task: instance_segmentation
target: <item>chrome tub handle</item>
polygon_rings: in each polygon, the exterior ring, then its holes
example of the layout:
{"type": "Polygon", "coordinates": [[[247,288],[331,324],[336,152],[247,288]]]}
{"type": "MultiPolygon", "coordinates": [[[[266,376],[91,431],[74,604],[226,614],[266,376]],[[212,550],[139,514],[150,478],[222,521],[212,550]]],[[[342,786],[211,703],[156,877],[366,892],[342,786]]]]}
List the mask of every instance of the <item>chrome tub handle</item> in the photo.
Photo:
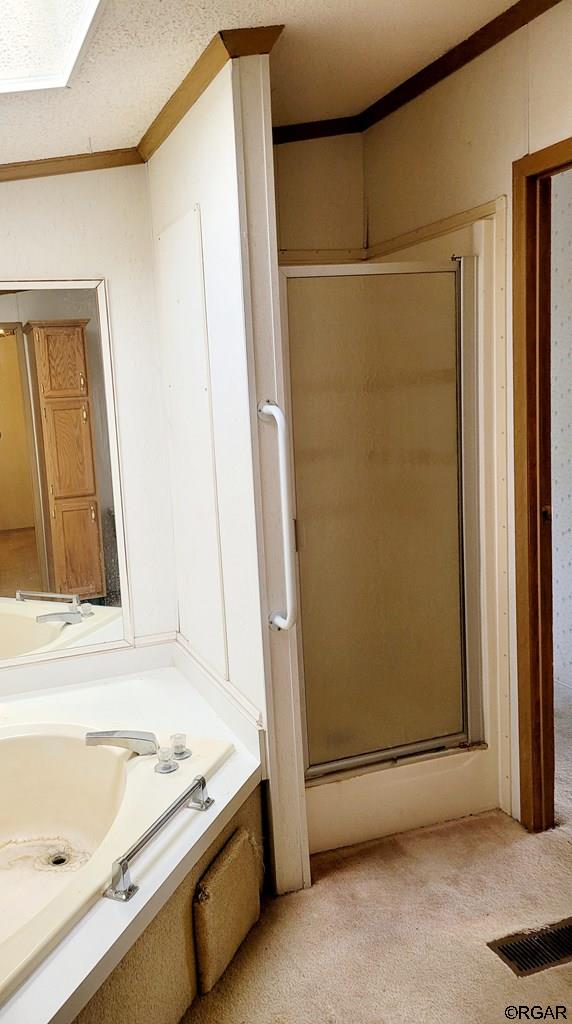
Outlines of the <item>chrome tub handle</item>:
{"type": "Polygon", "coordinates": [[[113,862],[111,883],[103,896],[117,901],[128,902],[140,888],[131,880],[130,870],[131,864],[135,858],[157,834],[177,813],[180,809],[186,806],[196,810],[205,811],[212,806],[214,800],[208,796],[205,777],[197,776],[192,783],[163,813],[122,856],[113,862]]]}

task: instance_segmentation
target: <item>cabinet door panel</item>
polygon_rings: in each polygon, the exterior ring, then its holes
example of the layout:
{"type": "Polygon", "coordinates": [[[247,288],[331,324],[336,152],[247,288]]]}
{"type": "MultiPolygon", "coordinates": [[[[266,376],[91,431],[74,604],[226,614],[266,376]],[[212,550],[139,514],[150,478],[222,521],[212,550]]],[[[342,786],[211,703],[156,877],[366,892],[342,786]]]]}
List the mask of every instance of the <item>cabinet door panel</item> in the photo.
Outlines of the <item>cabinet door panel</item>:
{"type": "Polygon", "coordinates": [[[43,396],[50,398],[80,396],[87,394],[87,379],[84,336],[83,328],[79,326],[51,326],[37,330],[35,336],[39,339],[40,350],[41,388],[43,396]]]}
{"type": "Polygon", "coordinates": [[[66,498],[87,496],[95,492],[95,485],[89,403],[78,399],[52,401],[45,406],[46,427],[48,436],[46,448],[48,476],[54,498],[66,498]]]}
{"type": "Polygon", "coordinates": [[[54,548],[54,566],[56,587],[57,591],[76,593],[85,598],[105,595],[99,509],[95,500],[74,500],[59,500],[54,503],[53,534],[54,548]]]}

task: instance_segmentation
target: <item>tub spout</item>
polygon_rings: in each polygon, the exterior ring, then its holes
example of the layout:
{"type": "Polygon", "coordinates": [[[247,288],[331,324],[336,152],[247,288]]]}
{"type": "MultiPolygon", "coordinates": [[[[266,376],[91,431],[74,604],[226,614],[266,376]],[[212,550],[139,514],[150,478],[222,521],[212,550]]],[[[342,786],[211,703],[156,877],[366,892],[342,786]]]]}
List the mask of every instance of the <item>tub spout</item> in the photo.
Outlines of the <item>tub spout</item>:
{"type": "Polygon", "coordinates": [[[106,745],[122,747],[140,755],[156,754],[158,749],[158,742],[155,733],[139,731],[122,731],[114,730],[108,731],[87,732],[85,739],[87,745],[106,745]]]}

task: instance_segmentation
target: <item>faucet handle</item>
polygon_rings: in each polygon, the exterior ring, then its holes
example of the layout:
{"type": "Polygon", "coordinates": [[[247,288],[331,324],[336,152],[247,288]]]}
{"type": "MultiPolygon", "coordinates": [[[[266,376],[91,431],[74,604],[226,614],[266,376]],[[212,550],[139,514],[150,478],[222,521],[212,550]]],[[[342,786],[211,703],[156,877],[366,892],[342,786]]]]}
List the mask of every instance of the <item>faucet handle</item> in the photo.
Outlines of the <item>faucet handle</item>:
{"type": "Polygon", "coordinates": [[[171,773],[178,770],[179,765],[174,759],[173,751],[172,747],[159,747],[158,752],[158,760],[155,765],[154,770],[156,773],[163,774],[171,773]]]}
{"type": "Polygon", "coordinates": [[[173,757],[177,760],[182,760],[191,756],[192,752],[186,745],[187,737],[185,733],[176,733],[170,736],[173,749],[173,757]]]}

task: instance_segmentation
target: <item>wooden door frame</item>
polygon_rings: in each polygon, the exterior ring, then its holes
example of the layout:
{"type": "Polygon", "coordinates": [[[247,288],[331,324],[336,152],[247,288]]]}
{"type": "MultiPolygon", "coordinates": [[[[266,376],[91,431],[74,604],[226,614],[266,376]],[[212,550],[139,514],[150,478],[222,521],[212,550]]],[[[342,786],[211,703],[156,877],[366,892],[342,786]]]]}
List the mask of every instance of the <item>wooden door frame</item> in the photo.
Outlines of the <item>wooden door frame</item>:
{"type": "Polygon", "coordinates": [[[531,831],[539,831],[554,826],[554,720],[552,610],[550,363],[551,346],[550,235],[551,176],[572,166],[572,137],[524,157],[513,164],[513,340],[516,591],[521,822],[531,831]]]}

